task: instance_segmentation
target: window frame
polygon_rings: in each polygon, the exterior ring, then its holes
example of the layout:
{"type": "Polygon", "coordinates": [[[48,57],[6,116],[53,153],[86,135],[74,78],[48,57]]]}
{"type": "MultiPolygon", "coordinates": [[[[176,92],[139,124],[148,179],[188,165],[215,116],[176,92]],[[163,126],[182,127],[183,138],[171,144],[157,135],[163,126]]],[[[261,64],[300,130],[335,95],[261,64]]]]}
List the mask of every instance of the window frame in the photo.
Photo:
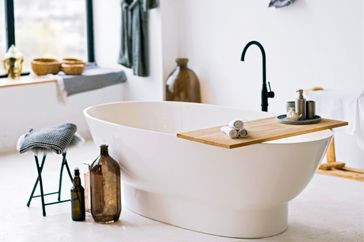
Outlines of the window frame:
{"type": "MultiPolygon", "coordinates": [[[[87,46],[87,57],[89,63],[96,63],[95,59],[94,38],[93,13],[93,0],[85,0],[86,8],[86,24],[87,46]]],[[[6,32],[5,36],[7,49],[9,49],[11,45],[15,45],[16,41],[15,34],[15,29],[14,6],[14,0],[4,0],[5,20],[5,26],[6,32]]]]}

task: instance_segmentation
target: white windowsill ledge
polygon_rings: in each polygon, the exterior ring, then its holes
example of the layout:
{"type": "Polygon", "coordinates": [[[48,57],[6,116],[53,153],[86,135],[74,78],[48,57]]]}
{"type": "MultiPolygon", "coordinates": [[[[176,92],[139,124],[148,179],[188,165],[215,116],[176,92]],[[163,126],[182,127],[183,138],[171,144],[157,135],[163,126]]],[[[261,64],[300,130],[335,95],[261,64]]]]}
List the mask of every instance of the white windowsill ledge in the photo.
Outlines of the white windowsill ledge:
{"type": "Polygon", "coordinates": [[[30,85],[39,84],[52,83],[56,83],[57,81],[56,79],[47,77],[49,78],[30,76],[21,76],[20,79],[16,80],[12,80],[8,78],[0,78],[0,88],[4,88],[13,87],[30,85]]]}
{"type": "MultiPolygon", "coordinates": [[[[81,77],[87,79],[95,76],[102,75],[103,79],[108,74],[112,75],[113,73],[122,71],[121,69],[113,68],[107,68],[101,67],[94,65],[88,65],[85,69],[83,74],[80,76],[66,75],[62,74],[52,75],[51,74],[42,76],[38,76],[33,74],[26,76],[22,76],[17,80],[12,80],[8,78],[0,78],[0,88],[23,86],[38,84],[57,83],[60,78],[69,79],[67,78],[81,77]]],[[[126,76],[125,79],[121,83],[126,81],[126,76]]]]}

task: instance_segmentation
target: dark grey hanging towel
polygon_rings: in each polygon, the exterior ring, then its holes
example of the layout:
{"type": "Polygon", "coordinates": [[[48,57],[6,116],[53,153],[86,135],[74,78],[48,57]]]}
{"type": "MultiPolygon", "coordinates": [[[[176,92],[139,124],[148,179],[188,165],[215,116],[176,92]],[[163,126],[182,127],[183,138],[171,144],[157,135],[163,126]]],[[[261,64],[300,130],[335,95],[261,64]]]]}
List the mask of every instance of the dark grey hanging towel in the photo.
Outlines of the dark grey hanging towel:
{"type": "Polygon", "coordinates": [[[121,45],[119,57],[119,64],[132,69],[134,74],[140,76],[149,76],[149,61],[148,38],[148,10],[159,6],[159,0],[122,0],[121,5],[121,13],[122,17],[121,30],[121,45]]]}

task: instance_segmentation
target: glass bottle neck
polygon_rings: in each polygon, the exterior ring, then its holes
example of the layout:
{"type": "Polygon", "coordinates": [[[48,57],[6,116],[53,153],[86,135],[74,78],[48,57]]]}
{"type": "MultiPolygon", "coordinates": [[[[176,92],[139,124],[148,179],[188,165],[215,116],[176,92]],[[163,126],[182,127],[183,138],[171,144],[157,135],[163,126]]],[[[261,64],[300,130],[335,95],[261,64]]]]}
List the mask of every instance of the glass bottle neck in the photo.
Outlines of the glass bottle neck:
{"type": "Polygon", "coordinates": [[[184,68],[187,68],[188,60],[187,58],[186,58],[177,58],[176,61],[178,67],[186,69],[184,68]]]}
{"type": "Polygon", "coordinates": [[[106,145],[101,145],[100,148],[100,154],[103,156],[108,156],[108,146],[106,145]]]}
{"type": "Polygon", "coordinates": [[[79,176],[75,176],[73,182],[74,186],[76,187],[77,186],[81,186],[81,180],[79,176]]]}
{"type": "Polygon", "coordinates": [[[187,69],[187,64],[180,64],[177,66],[181,69],[187,69]]]}

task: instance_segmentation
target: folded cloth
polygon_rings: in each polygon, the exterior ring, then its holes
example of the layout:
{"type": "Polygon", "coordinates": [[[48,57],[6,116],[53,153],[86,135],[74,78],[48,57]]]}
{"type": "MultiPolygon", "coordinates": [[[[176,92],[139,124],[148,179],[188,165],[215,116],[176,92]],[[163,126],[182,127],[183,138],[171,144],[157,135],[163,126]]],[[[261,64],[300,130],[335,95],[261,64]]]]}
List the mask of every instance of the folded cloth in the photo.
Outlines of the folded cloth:
{"type": "Polygon", "coordinates": [[[276,8],[280,8],[288,6],[291,4],[292,4],[296,1],[294,0],[271,0],[268,6],[268,7],[272,7],[274,6],[276,8]]]}
{"type": "Polygon", "coordinates": [[[238,132],[239,139],[240,138],[244,138],[248,136],[248,134],[247,130],[243,128],[244,129],[240,129],[238,132]]]}
{"type": "Polygon", "coordinates": [[[348,126],[335,130],[335,132],[343,132],[347,134],[352,135],[355,137],[357,145],[359,146],[361,150],[364,150],[364,91],[359,89],[356,91],[328,90],[309,92],[306,96],[307,98],[316,101],[316,112],[321,116],[328,118],[343,120],[347,121],[349,124],[348,126]]]}
{"type": "Polygon", "coordinates": [[[119,69],[107,68],[102,68],[95,66],[90,65],[86,67],[82,75],[68,75],[58,74],[57,80],[58,86],[62,97],[74,95],[80,93],[98,89],[126,82],[127,78],[125,72],[119,69]]]}
{"type": "Polygon", "coordinates": [[[22,153],[34,149],[43,149],[54,152],[58,154],[62,154],[74,138],[74,135],[77,129],[77,125],[70,123],[67,123],[56,126],[47,128],[38,129],[38,130],[31,129],[24,135],[19,138],[18,147],[19,152],[22,153]]]}
{"type": "Polygon", "coordinates": [[[228,126],[224,126],[220,128],[221,131],[231,138],[238,138],[238,130],[234,128],[228,126]]]}
{"type": "Polygon", "coordinates": [[[231,120],[233,121],[229,122],[228,126],[232,128],[239,129],[237,130],[243,129],[244,125],[243,121],[239,120],[235,119],[237,120],[231,120]]]}

